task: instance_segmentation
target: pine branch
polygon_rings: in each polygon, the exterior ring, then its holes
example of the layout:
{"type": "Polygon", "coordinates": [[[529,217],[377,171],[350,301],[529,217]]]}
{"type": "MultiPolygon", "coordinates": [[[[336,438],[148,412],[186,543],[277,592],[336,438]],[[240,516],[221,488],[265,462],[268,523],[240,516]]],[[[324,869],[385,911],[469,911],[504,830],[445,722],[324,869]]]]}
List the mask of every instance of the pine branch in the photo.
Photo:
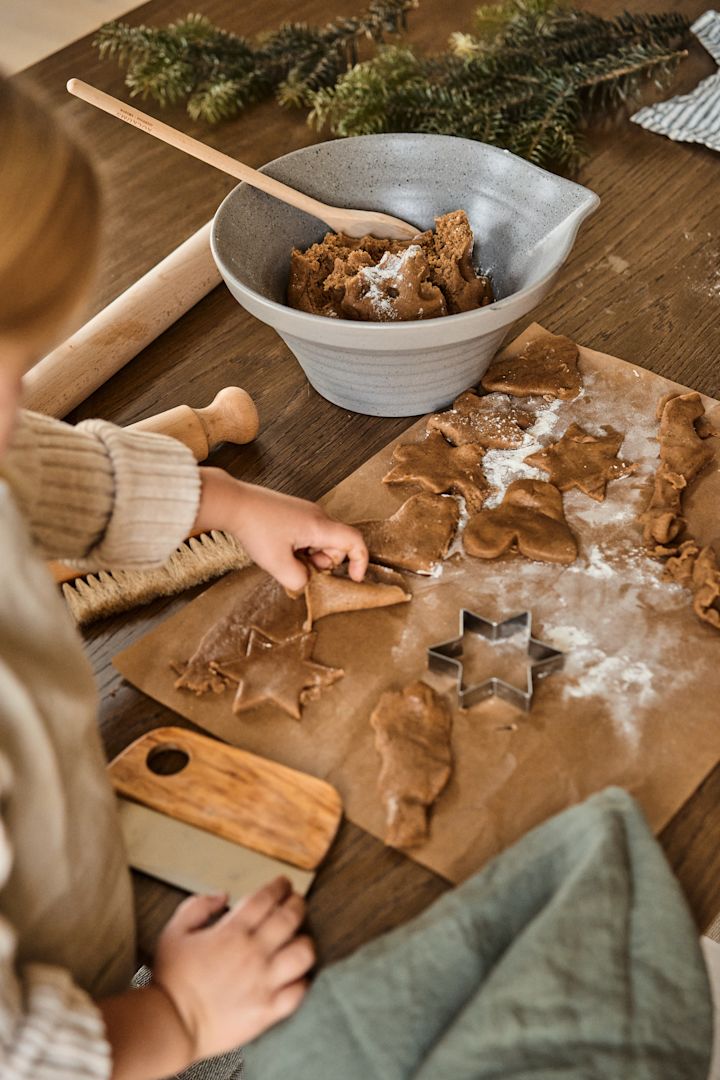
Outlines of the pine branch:
{"type": "Polygon", "coordinates": [[[405,28],[408,13],[417,7],[420,0],[373,0],[365,11],[354,18],[341,18],[320,28],[298,23],[286,25],[253,41],[217,28],[205,16],[191,15],[164,28],[132,27],[119,21],[105,25],[98,32],[95,42],[102,58],[112,58],[127,68],[126,83],[133,96],[152,97],[162,105],[186,100],[190,117],[213,123],[236,114],[249,104],[275,93],[281,105],[307,105],[311,94],[332,85],[357,61],[358,42],[366,38],[378,43],[405,28]]]}

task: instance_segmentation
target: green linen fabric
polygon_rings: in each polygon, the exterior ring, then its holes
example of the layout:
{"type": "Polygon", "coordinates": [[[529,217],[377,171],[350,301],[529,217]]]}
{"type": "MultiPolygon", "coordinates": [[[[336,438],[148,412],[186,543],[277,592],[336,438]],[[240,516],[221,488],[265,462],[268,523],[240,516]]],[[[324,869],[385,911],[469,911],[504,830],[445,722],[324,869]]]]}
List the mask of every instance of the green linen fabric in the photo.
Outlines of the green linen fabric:
{"type": "Polygon", "coordinates": [[[321,972],[297,1014],[245,1048],[245,1080],[601,1080],[707,1080],[712,1040],[711,996],[695,927],[680,889],[636,803],[627,793],[612,787],[539,826],[466,883],[444,896],[414,921],[374,941],[321,972]]]}

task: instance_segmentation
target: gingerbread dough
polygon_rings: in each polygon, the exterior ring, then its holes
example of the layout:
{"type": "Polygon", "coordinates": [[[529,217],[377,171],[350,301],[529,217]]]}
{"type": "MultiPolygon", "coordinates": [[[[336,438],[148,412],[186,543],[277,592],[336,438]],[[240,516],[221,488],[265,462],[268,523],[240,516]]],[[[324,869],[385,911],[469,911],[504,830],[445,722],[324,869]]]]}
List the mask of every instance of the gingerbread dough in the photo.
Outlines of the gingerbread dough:
{"type": "Polygon", "coordinates": [[[520,479],[509,485],[502,503],[499,507],[483,511],[470,519],[463,534],[464,549],[469,555],[492,560],[509,551],[515,544],[520,554],[537,561],[571,564],[577,556],[577,543],[564,517],[561,493],[552,484],[536,480],[520,479]]]}
{"type": "Polygon", "coordinates": [[[637,464],[616,460],[625,435],[606,428],[606,434],[597,437],[588,433],[575,423],[571,423],[559,441],[525,458],[525,462],[548,473],[550,482],[563,492],[576,488],[597,501],[604,501],[607,482],[633,473],[637,468],[637,464]]]}
{"type": "Polygon", "coordinates": [[[645,541],[654,552],[661,556],[674,553],[672,546],[686,525],[682,513],[682,495],[689,482],[703,470],[714,457],[714,449],[707,440],[708,435],[713,433],[704,420],[704,407],[700,396],[696,391],[662,398],[658,405],[657,414],[659,421],[660,465],[655,475],[651,499],[642,517],[645,541]]]}
{"type": "Polygon", "coordinates": [[[437,218],[435,229],[420,234],[411,241],[384,240],[369,236],[355,238],[342,234],[329,233],[305,252],[293,249],[287,296],[289,306],[320,315],[371,321],[395,321],[428,318],[470,310],[492,302],[493,296],[489,279],[476,271],[472,262],[473,236],[465,211],[459,210],[437,218]]]}
{"type": "Polygon", "coordinates": [[[718,604],[720,597],[720,568],[717,555],[712,547],[700,548],[694,540],[688,540],[680,545],[676,555],[669,557],[665,566],[668,576],[690,590],[693,595],[693,609],[698,617],[720,630],[720,608],[718,604]]]}
{"type": "Polygon", "coordinates": [[[179,676],[175,683],[175,688],[188,690],[198,695],[211,691],[218,693],[226,689],[226,681],[217,674],[214,665],[246,655],[250,627],[255,625],[272,638],[288,638],[301,631],[304,617],[304,606],[289,598],[281,585],[267,574],[263,574],[255,588],[232,609],[208,628],[195,650],[185,663],[175,666],[179,676]]]}
{"type": "Polygon", "coordinates": [[[212,663],[213,670],[223,678],[238,684],[232,712],[239,715],[267,702],[274,704],[295,719],[300,720],[302,706],[344,675],[344,671],[315,662],[310,659],[317,635],[313,633],[301,633],[282,640],[274,638],[254,626],[250,628],[245,655],[234,660],[212,663]]]}
{"type": "Polygon", "coordinates": [[[481,380],[482,387],[488,391],[500,391],[515,396],[542,395],[565,400],[575,398],[581,389],[582,381],[578,366],[578,349],[575,343],[565,336],[543,332],[526,344],[518,354],[512,356],[505,350],[494,360],[481,380]]]}
{"type": "Polygon", "coordinates": [[[469,389],[455,399],[451,410],[430,416],[427,425],[427,432],[437,431],[455,446],[473,443],[487,448],[500,449],[513,449],[522,445],[524,430],[534,423],[535,417],[509,400],[505,395],[494,394],[481,396],[469,389]]]}
{"type": "Polygon", "coordinates": [[[396,446],[393,455],[394,466],[383,478],[383,482],[389,484],[415,484],[435,494],[452,493],[464,496],[470,512],[474,512],[480,509],[491,490],[483,473],[482,460],[485,450],[481,447],[472,443],[453,448],[438,432],[431,432],[423,442],[396,446]]]}
{"type": "Polygon", "coordinates": [[[458,502],[453,497],[424,493],[412,496],[389,518],[355,523],[366,543],[372,560],[394,568],[420,573],[430,573],[435,565],[442,560],[447,553],[457,530],[460,514],[458,502]]]}
{"type": "Polygon", "coordinates": [[[401,848],[417,847],[427,839],[429,831],[428,810],[447,784],[452,768],[451,740],[452,720],[448,704],[424,683],[419,681],[406,686],[402,691],[388,691],[382,695],[371,716],[370,722],[375,732],[375,744],[382,761],[378,785],[386,810],[387,827],[384,841],[389,845],[401,848]]]}
{"type": "MultiPolygon", "coordinates": [[[[333,614],[390,606],[411,601],[411,596],[402,586],[402,579],[394,574],[392,581],[364,580],[358,583],[348,577],[310,567],[308,582],[303,592],[306,604],[306,617],[302,628],[308,632],[318,620],[333,614]]],[[[369,568],[370,577],[388,575],[380,568],[369,568]]]]}

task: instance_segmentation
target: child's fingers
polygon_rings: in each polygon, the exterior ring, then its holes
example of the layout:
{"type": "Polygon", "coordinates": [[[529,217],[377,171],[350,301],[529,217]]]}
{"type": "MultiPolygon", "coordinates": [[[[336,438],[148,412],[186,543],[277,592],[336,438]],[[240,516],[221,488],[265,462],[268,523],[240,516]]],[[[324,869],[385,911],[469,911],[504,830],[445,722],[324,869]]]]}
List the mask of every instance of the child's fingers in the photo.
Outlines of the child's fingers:
{"type": "Polygon", "coordinates": [[[278,988],[294,982],[306,975],[315,963],[315,949],[311,939],[307,935],[296,938],[276,955],[272,961],[270,968],[270,983],[278,988]]]}
{"type": "Polygon", "coordinates": [[[327,570],[338,564],[334,556],[324,551],[312,551],[309,556],[310,560],[315,567],[320,570],[327,570]]]}
{"type": "Polygon", "coordinates": [[[206,925],[213,915],[217,915],[227,904],[227,893],[212,895],[197,895],[189,897],[179,905],[167,926],[167,931],[172,934],[179,934],[191,932],[200,929],[206,925]]]}
{"type": "Polygon", "coordinates": [[[307,979],[300,979],[294,983],[282,987],[274,996],[271,1008],[274,1023],[287,1018],[297,1010],[307,992],[309,983],[307,979]]]}
{"type": "Polygon", "coordinates": [[[255,938],[262,944],[269,954],[274,953],[289,942],[295,935],[305,915],[305,902],[298,894],[292,894],[284,903],[271,912],[255,931],[255,938]]]}
{"type": "Polygon", "coordinates": [[[307,583],[308,577],[307,567],[293,552],[289,546],[286,550],[274,552],[267,559],[262,561],[262,566],[285,588],[291,592],[300,593],[307,583]]]}
{"type": "Polygon", "coordinates": [[[259,926],[276,907],[284,902],[293,890],[291,884],[285,876],[279,876],[262,888],[239,902],[231,912],[225,917],[225,921],[242,925],[246,930],[254,932],[259,926]]]}
{"type": "Polygon", "coordinates": [[[342,523],[329,520],[323,528],[322,533],[314,546],[339,563],[347,557],[349,561],[349,574],[356,581],[362,580],[366,571],[369,557],[367,548],[361,533],[353,527],[342,523]]]}

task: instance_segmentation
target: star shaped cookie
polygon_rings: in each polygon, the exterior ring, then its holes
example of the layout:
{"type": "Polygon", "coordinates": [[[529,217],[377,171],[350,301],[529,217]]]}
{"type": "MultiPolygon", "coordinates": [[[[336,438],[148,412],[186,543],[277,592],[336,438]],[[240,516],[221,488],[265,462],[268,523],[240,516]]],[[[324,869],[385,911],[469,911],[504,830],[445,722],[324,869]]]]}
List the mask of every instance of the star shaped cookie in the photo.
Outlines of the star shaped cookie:
{"type": "Polygon", "coordinates": [[[233,713],[238,715],[265,703],[272,703],[296,720],[300,719],[302,706],[320,695],[322,690],[343,677],[344,671],[315,662],[310,659],[317,635],[312,632],[303,632],[284,639],[276,639],[253,625],[248,637],[246,654],[238,659],[214,663],[210,666],[219,674],[238,685],[233,705],[233,713]]]}
{"type": "Polygon", "coordinates": [[[429,417],[426,428],[428,432],[437,431],[455,446],[471,443],[494,449],[513,449],[522,445],[524,430],[535,422],[535,417],[511,401],[506,395],[494,394],[481,396],[469,389],[455,399],[452,409],[429,417]]]}
{"type": "Polygon", "coordinates": [[[452,497],[422,492],[408,498],[390,518],[355,523],[366,543],[372,560],[391,567],[419,573],[430,573],[435,565],[445,557],[455,535],[459,521],[460,512],[457,500],[452,497]]]}
{"type": "Polygon", "coordinates": [[[393,454],[394,467],[382,478],[385,484],[414,484],[435,494],[450,493],[462,495],[465,499],[471,513],[480,509],[491,490],[482,470],[482,461],[485,451],[480,445],[468,444],[456,447],[451,446],[439,432],[432,431],[423,442],[397,445],[393,454]]]}
{"type": "Polygon", "coordinates": [[[585,432],[577,423],[572,423],[559,441],[536,452],[525,458],[525,462],[548,473],[550,482],[563,492],[576,488],[597,501],[604,501],[607,482],[633,473],[637,468],[637,464],[618,460],[617,455],[625,435],[606,428],[603,436],[595,436],[585,432]]]}
{"type": "Polygon", "coordinates": [[[581,389],[582,381],[578,366],[578,347],[568,338],[545,331],[526,343],[519,353],[515,354],[505,350],[496,357],[481,380],[482,387],[488,391],[500,391],[515,396],[541,395],[563,399],[574,399],[581,389]]]}
{"type": "Polygon", "coordinates": [[[463,546],[469,555],[487,559],[497,558],[515,546],[520,554],[535,561],[569,564],[577,558],[577,544],[564,516],[561,492],[551,484],[543,481],[521,479],[509,484],[501,506],[480,512],[470,519],[463,534],[463,546]]]}

